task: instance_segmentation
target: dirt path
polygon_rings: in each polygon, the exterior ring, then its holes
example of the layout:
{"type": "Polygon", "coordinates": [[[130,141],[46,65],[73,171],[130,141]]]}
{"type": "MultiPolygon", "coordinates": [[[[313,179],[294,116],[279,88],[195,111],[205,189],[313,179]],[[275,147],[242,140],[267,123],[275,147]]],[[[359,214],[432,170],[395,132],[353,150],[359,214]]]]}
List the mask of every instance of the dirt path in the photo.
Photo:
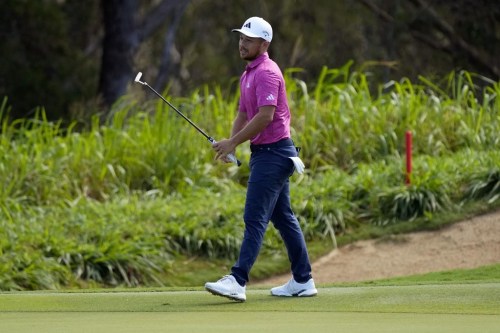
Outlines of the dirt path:
{"type": "MultiPolygon", "coordinates": [[[[335,250],[313,263],[313,277],[317,284],[327,283],[360,281],[440,271],[461,268],[473,268],[496,263],[500,263],[500,211],[479,216],[446,227],[438,231],[426,232],[419,232],[389,237],[384,240],[372,240],[360,241],[335,250]]],[[[259,285],[274,285],[284,283],[289,279],[291,275],[287,274],[258,282],[259,285]]]]}

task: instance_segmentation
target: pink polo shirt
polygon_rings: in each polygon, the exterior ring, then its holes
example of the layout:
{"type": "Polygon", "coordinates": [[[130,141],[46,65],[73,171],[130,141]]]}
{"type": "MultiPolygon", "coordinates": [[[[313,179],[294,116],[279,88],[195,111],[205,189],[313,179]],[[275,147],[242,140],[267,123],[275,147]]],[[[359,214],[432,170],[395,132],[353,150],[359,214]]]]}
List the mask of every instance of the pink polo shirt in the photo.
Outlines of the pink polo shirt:
{"type": "Polygon", "coordinates": [[[248,122],[254,117],[262,106],[275,106],[276,108],[272,122],[261,132],[251,139],[251,144],[266,144],[275,142],[285,138],[290,138],[290,122],[291,116],[287,100],[285,82],[281,71],[277,64],[269,58],[268,53],[266,52],[247,65],[246,69],[240,79],[240,97],[239,112],[243,112],[247,114],[248,122]]]}

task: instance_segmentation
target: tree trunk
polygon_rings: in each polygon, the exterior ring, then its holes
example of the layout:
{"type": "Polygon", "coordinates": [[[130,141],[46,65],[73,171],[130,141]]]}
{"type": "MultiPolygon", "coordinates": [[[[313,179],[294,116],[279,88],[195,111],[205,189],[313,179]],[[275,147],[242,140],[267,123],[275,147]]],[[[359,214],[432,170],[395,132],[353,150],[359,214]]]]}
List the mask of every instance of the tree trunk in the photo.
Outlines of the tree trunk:
{"type": "Polygon", "coordinates": [[[99,91],[103,99],[104,104],[109,107],[126,91],[127,86],[133,79],[133,57],[137,42],[137,31],[134,25],[134,14],[137,8],[137,4],[136,0],[101,0],[102,9],[105,34],[103,42],[103,48],[100,78],[99,85],[99,91]]]}
{"type": "Polygon", "coordinates": [[[183,15],[190,0],[180,0],[173,10],[171,23],[165,36],[164,44],[161,61],[157,78],[154,86],[158,90],[164,89],[169,77],[173,70],[175,65],[179,65],[180,61],[180,56],[176,50],[174,45],[175,39],[182,15],[183,15]]]}
{"type": "MultiPolygon", "coordinates": [[[[165,25],[167,17],[171,16],[171,23],[166,32],[164,52],[159,81],[164,85],[171,65],[170,60],[170,54],[180,20],[190,0],[164,0],[160,2],[146,14],[137,25],[135,14],[139,10],[138,0],[101,0],[101,5],[105,32],[99,86],[99,92],[102,97],[105,106],[109,107],[121,96],[126,92],[127,87],[133,80],[133,69],[134,57],[140,44],[150,37],[161,27],[165,25]]],[[[156,87],[160,89],[157,83],[156,87]]]]}

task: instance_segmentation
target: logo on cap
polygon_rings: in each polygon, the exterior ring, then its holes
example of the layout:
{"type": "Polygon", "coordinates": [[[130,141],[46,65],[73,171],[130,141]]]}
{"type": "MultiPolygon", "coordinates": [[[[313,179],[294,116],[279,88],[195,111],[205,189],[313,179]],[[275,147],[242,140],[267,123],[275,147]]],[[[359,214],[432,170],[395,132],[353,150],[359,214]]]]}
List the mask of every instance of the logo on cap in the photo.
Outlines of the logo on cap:
{"type": "Polygon", "coordinates": [[[251,29],[251,22],[248,22],[248,23],[243,26],[250,29],[251,29]]]}

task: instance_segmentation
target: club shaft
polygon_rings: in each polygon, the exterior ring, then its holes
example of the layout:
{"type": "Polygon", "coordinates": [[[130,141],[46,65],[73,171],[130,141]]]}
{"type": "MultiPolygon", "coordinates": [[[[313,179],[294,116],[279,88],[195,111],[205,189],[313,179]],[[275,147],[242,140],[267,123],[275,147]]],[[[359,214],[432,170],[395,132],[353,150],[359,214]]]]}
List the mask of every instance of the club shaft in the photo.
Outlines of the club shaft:
{"type": "Polygon", "coordinates": [[[190,124],[197,130],[208,140],[212,143],[213,139],[187,117],[174,106],[146,82],[143,82],[144,86],[145,85],[159,97],[168,105],[175,111],[190,124]]]}
{"type": "MultiPolygon", "coordinates": [[[[143,73],[139,73],[134,81],[146,86],[152,91],[160,98],[178,114],[190,124],[208,140],[212,144],[216,143],[215,139],[211,137],[207,134],[193,122],[181,112],[173,105],[167,100],[145,81],[140,81],[140,77],[143,73]]],[[[240,166],[241,162],[233,155],[235,154],[229,154],[228,153],[227,158],[238,166],[240,166]]]]}

